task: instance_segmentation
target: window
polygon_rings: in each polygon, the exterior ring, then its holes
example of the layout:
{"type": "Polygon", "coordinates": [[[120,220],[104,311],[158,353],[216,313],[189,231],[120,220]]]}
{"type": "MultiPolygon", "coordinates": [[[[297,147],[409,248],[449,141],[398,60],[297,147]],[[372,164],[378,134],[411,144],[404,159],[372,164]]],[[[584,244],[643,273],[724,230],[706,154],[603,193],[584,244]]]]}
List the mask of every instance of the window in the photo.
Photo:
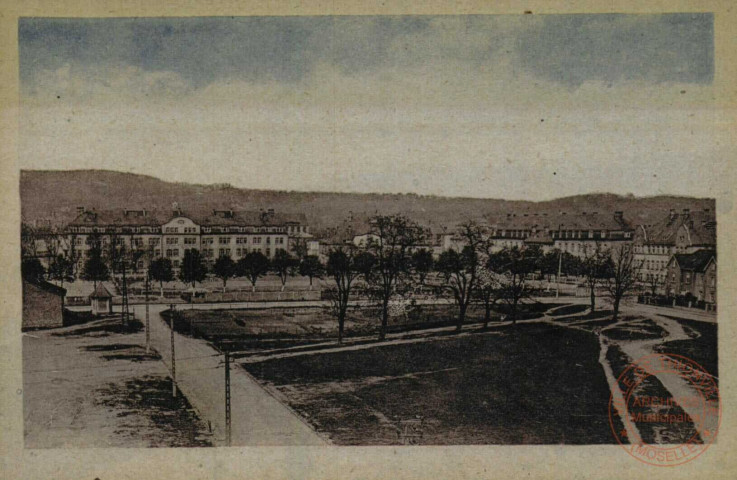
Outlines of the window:
{"type": "Polygon", "coordinates": [[[265,253],[267,257],[270,256],[271,252],[270,247],[269,249],[267,246],[266,251],[265,253]]]}
{"type": "Polygon", "coordinates": [[[166,227],[165,229],[165,233],[178,233],[178,227],[166,227]]]}
{"type": "Polygon", "coordinates": [[[171,257],[172,255],[172,251],[171,249],[167,249],[166,252],[166,257],[171,257]]]}
{"type": "Polygon", "coordinates": [[[202,244],[205,245],[212,245],[214,241],[214,239],[212,238],[203,238],[202,240],[202,244]]]}
{"type": "Polygon", "coordinates": [[[279,237],[275,239],[275,244],[283,245],[284,243],[284,239],[283,237],[279,237]]]}
{"type": "Polygon", "coordinates": [[[159,239],[157,238],[149,238],[149,245],[154,246],[159,244],[159,239]]]}
{"type": "Polygon", "coordinates": [[[174,268],[178,268],[180,264],[179,260],[173,260],[172,264],[174,268]]]}
{"type": "Polygon", "coordinates": [[[176,237],[168,237],[166,240],[166,244],[169,245],[173,245],[178,244],[178,238],[176,237]]]}
{"type": "Polygon", "coordinates": [[[261,242],[261,237],[253,237],[253,244],[260,244],[261,242]]]}
{"type": "Polygon", "coordinates": [[[266,244],[270,244],[271,242],[271,237],[266,237],[266,244]]]}
{"type": "Polygon", "coordinates": [[[229,244],[231,239],[229,238],[231,237],[219,237],[219,241],[218,243],[222,245],[223,244],[229,244]]]}
{"type": "Polygon", "coordinates": [[[173,256],[179,256],[179,250],[177,249],[172,249],[172,252],[173,256]]]}
{"type": "Polygon", "coordinates": [[[161,250],[159,249],[155,249],[154,251],[154,255],[157,257],[159,257],[161,254],[161,250]]]}
{"type": "Polygon", "coordinates": [[[196,238],[194,237],[186,237],[184,240],[184,244],[191,245],[197,244],[196,243],[196,238]]]}
{"type": "Polygon", "coordinates": [[[196,233],[196,227],[184,227],[184,233],[196,233]]]}
{"type": "Polygon", "coordinates": [[[220,249],[219,250],[219,256],[230,256],[231,254],[231,249],[227,248],[222,248],[220,249]]]}

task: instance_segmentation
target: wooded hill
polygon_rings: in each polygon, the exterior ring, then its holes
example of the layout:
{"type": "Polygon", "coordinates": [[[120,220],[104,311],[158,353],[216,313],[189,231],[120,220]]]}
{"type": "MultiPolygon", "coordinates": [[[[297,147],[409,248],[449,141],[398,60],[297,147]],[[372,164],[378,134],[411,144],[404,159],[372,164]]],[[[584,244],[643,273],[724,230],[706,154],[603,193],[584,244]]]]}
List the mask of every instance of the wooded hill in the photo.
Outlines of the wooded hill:
{"type": "Polygon", "coordinates": [[[538,213],[567,211],[570,215],[582,211],[606,213],[622,210],[626,219],[635,224],[647,224],[656,222],[672,208],[697,210],[707,208],[714,212],[715,200],[675,196],[639,197],[600,193],[572,196],[541,202],[470,198],[455,198],[410,194],[372,194],[278,191],[243,189],[221,184],[207,185],[167,182],[150,176],[102,170],[46,171],[27,170],[21,172],[20,189],[23,221],[48,220],[60,225],[73,219],[79,206],[101,210],[130,208],[167,209],[175,202],[186,212],[188,208],[255,210],[272,208],[279,212],[290,214],[304,213],[315,232],[339,224],[351,214],[356,218],[366,217],[377,213],[387,214],[402,213],[423,224],[439,230],[443,226],[450,228],[467,219],[495,218],[510,213],[538,213]]]}

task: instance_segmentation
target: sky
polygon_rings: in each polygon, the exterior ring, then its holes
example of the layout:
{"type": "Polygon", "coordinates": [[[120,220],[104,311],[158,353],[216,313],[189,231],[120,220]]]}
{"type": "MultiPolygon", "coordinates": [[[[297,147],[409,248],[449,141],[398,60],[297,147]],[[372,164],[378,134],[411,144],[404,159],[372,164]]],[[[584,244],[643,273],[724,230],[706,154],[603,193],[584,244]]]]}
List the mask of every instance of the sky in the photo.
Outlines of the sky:
{"type": "Polygon", "coordinates": [[[590,192],[650,195],[664,193],[714,197],[719,178],[728,168],[730,133],[714,104],[713,15],[692,13],[647,15],[580,15],[143,18],[131,19],[20,19],[19,26],[21,105],[19,165],[24,169],[109,169],[152,175],[166,180],[199,183],[229,183],[238,187],[263,189],[436,194],[442,195],[539,200],[590,192]]]}

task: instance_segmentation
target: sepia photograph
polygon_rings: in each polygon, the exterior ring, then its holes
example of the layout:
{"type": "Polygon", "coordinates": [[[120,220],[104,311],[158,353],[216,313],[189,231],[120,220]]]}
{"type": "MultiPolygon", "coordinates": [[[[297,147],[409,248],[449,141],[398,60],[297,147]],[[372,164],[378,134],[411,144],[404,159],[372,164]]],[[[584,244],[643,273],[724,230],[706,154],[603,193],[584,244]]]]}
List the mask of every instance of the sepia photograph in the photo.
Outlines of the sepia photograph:
{"type": "Polygon", "coordinates": [[[725,182],[734,167],[734,132],[717,99],[714,12],[539,14],[521,10],[515,14],[166,16],[20,16],[17,21],[17,176],[20,218],[14,218],[21,315],[19,326],[23,451],[79,451],[88,449],[221,450],[225,447],[319,447],[390,447],[396,452],[419,452],[418,447],[608,448],[611,461],[662,473],[664,467],[708,465],[724,435],[719,373],[728,373],[718,339],[724,335],[722,303],[731,301],[718,276],[717,233],[733,203],[725,182]]]}

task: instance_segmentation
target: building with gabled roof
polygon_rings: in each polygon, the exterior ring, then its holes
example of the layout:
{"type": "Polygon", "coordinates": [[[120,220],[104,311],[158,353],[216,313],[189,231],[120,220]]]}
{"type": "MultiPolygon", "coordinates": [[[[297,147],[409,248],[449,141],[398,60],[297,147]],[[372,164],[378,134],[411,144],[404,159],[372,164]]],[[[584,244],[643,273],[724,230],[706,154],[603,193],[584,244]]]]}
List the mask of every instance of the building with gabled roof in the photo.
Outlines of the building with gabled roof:
{"type": "Polygon", "coordinates": [[[639,225],[635,231],[634,242],[635,261],[642,263],[640,271],[640,281],[649,283],[656,286],[661,285],[665,282],[666,268],[672,256],[677,253],[693,253],[699,250],[716,248],[716,219],[714,213],[709,209],[694,211],[686,209],[679,213],[672,208],[668,214],[663,216],[661,220],[653,224],[639,225]]]}
{"type": "Polygon", "coordinates": [[[716,305],[717,300],[716,293],[716,250],[702,249],[691,253],[677,253],[671,256],[666,268],[665,291],[670,296],[689,296],[708,305],[716,305]]]}
{"type": "Polygon", "coordinates": [[[87,253],[94,244],[99,243],[103,250],[118,246],[144,252],[137,260],[136,269],[143,271],[149,262],[160,257],[169,258],[174,268],[178,270],[186,250],[193,249],[199,250],[206,262],[213,264],[219,256],[230,256],[235,262],[250,252],[258,251],[270,258],[279,250],[294,250],[297,243],[308,243],[312,238],[304,215],[288,215],[280,214],[271,209],[256,211],[237,210],[232,208],[218,209],[183,209],[175,202],[170,211],[138,209],[100,210],[79,208],[77,217],[66,226],[63,233],[68,239],[80,267],[84,262],[87,253]]]}

